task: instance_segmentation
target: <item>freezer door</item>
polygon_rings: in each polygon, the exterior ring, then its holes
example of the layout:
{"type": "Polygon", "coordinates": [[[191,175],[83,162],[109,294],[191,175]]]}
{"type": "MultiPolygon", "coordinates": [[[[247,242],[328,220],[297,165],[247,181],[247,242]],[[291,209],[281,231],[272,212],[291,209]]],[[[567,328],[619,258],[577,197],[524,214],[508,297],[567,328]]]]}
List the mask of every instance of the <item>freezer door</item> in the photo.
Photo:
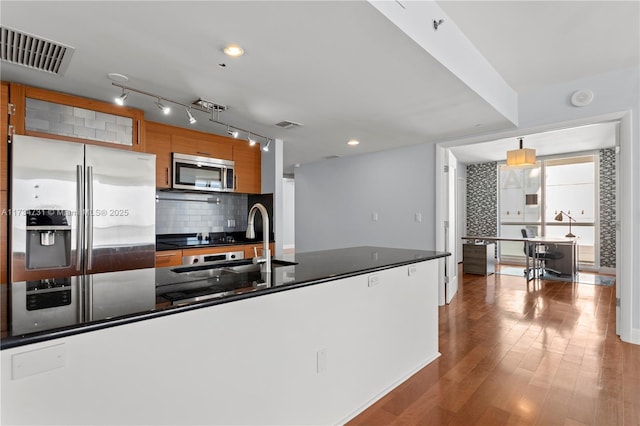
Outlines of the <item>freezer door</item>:
{"type": "MultiPolygon", "coordinates": [[[[10,218],[12,230],[11,241],[11,278],[12,282],[70,276],[82,273],[82,258],[78,252],[78,247],[82,247],[82,235],[78,226],[82,221],[82,216],[77,213],[82,211],[82,190],[84,155],[84,146],[80,144],[19,135],[14,135],[12,146],[12,162],[10,218]],[[27,229],[27,214],[30,210],[36,214],[64,214],[69,229],[58,228],[54,233],[53,238],[39,235],[48,232],[42,227],[32,226],[27,229]]],[[[38,218],[32,214],[31,219],[38,218]]]]}
{"type": "Polygon", "coordinates": [[[87,212],[86,217],[86,273],[94,273],[154,267],[155,259],[155,155],[134,152],[91,145],[86,145],[85,155],[86,175],[85,187],[87,212]]]}

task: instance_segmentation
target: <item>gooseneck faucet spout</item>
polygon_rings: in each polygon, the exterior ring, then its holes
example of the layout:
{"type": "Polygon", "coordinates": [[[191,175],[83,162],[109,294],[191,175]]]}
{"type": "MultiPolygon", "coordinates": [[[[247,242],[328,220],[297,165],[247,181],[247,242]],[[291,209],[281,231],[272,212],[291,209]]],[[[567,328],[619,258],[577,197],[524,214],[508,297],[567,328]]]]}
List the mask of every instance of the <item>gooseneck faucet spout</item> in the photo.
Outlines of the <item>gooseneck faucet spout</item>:
{"type": "Polygon", "coordinates": [[[271,273],[271,256],[269,248],[269,219],[267,210],[263,204],[259,203],[255,203],[249,210],[248,219],[248,224],[246,234],[246,238],[253,239],[255,238],[255,233],[254,220],[256,211],[260,211],[262,218],[263,240],[263,250],[262,257],[257,256],[253,258],[253,262],[261,265],[261,272],[266,273],[271,273]]]}

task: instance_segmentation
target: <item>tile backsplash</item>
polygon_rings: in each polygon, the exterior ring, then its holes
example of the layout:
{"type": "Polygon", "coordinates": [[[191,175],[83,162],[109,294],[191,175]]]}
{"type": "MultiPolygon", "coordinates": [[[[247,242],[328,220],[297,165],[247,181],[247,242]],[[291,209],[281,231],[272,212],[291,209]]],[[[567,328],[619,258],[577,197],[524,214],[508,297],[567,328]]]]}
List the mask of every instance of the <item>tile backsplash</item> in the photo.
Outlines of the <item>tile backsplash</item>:
{"type": "Polygon", "coordinates": [[[243,231],[247,229],[248,201],[247,194],[211,193],[204,194],[156,191],[156,234],[176,234],[206,232],[232,232],[243,231]],[[229,226],[229,221],[234,221],[236,226],[229,226]]]}

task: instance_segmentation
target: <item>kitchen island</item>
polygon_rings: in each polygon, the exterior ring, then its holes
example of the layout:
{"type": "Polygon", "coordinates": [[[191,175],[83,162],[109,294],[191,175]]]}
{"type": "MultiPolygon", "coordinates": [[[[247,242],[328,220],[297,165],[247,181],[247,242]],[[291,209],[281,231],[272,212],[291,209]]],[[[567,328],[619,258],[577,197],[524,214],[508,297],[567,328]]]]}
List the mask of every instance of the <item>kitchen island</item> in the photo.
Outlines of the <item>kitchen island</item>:
{"type": "Polygon", "coordinates": [[[101,274],[47,283],[12,283],[9,297],[2,300],[3,308],[11,311],[10,329],[2,335],[2,423],[93,424],[333,424],[348,420],[438,356],[437,293],[438,261],[449,253],[376,247],[358,247],[298,254],[285,262],[274,261],[273,273],[262,274],[250,265],[225,265],[215,273],[208,269],[161,268],[101,274]],[[38,400],[38,409],[33,409],[33,400],[38,400]]]}

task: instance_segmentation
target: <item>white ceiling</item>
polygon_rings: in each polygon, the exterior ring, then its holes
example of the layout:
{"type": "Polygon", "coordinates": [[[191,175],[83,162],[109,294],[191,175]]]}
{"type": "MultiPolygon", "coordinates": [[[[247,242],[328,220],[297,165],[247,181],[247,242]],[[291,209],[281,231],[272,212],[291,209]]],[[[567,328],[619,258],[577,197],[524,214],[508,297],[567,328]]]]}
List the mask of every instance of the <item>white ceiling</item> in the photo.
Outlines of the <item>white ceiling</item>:
{"type": "MultiPolygon", "coordinates": [[[[272,138],[284,139],[284,172],[293,172],[293,165],[319,161],[328,156],[358,154],[414,144],[442,141],[483,133],[513,129],[514,125],[365,1],[245,1],[41,2],[3,0],[0,4],[0,24],[77,48],[66,73],[62,78],[2,62],[1,79],[111,102],[120,92],[106,76],[113,72],[129,76],[129,86],[187,104],[201,97],[230,107],[219,116],[221,120],[272,138]],[[245,56],[233,59],[223,56],[222,46],[234,42],[245,48],[245,56]],[[304,124],[290,131],[274,126],[283,119],[304,124]],[[353,149],[345,144],[352,137],[362,142],[353,149]]],[[[638,1],[460,2],[437,2],[511,87],[520,92],[639,64],[639,5],[638,1]]],[[[130,94],[127,104],[144,110],[147,119],[187,127],[186,114],[175,107],[171,116],[162,116],[149,97],[130,94]]],[[[223,134],[227,128],[210,122],[204,114],[196,113],[196,129],[223,134]]],[[[431,25],[431,17],[425,17],[425,25],[431,25]]]]}

